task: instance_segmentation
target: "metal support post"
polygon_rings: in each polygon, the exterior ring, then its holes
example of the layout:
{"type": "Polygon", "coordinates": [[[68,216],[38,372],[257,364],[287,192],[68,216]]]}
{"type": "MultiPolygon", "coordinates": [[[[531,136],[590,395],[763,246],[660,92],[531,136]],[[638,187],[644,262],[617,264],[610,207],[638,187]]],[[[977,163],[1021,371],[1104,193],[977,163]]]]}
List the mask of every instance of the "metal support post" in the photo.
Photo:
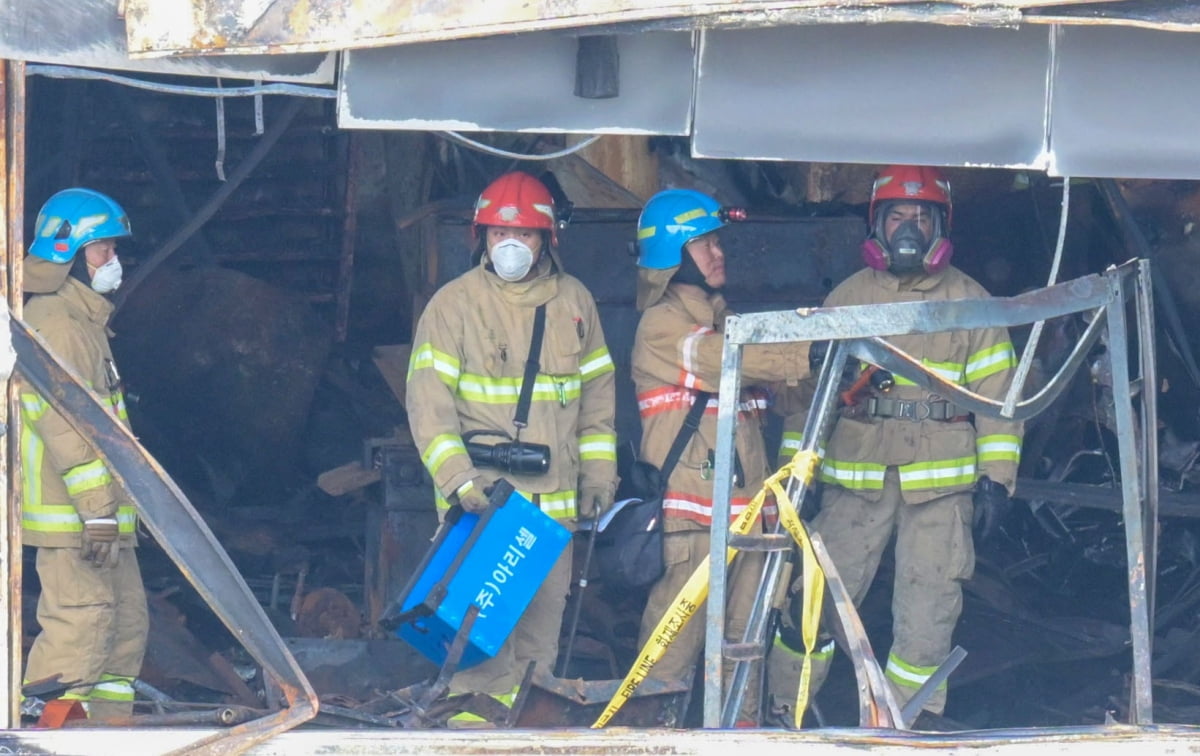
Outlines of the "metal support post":
{"type": "Polygon", "coordinates": [[[735,451],[736,416],[740,385],[742,345],[726,338],[724,342],[721,379],[719,388],[717,436],[715,453],[716,457],[713,492],[713,511],[710,529],[710,574],[704,657],[705,683],[704,693],[703,724],[704,728],[717,728],[721,725],[722,669],[725,621],[726,587],[726,553],[728,540],[733,478],[733,463],[735,451]]]}
{"type": "MultiPolygon", "coordinates": [[[[1134,724],[1149,724],[1153,722],[1151,679],[1151,658],[1152,632],[1149,610],[1146,518],[1143,506],[1143,487],[1146,477],[1142,469],[1148,464],[1156,464],[1155,460],[1138,460],[1145,443],[1143,429],[1134,420],[1134,388],[1129,369],[1128,330],[1126,316],[1127,281],[1120,277],[1112,277],[1110,281],[1112,302],[1107,309],[1108,347],[1114,403],[1114,418],[1117,428],[1120,471],[1124,502],[1123,517],[1125,526],[1132,650],[1132,683],[1130,717],[1134,724]]],[[[1141,389],[1142,395],[1157,388],[1143,385],[1141,389]]]]}

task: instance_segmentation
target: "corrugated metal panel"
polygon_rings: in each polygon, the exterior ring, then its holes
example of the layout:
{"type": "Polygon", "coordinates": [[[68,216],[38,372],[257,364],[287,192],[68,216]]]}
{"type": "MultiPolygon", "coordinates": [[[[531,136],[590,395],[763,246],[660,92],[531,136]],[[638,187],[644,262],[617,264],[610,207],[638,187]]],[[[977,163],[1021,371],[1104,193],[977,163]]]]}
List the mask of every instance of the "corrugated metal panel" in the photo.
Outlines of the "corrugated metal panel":
{"type": "Polygon", "coordinates": [[[1018,23],[1024,9],[1084,4],[1085,0],[962,0],[934,3],[905,0],[873,0],[869,3],[848,3],[844,0],[491,0],[167,0],[126,0],[130,51],[135,55],[157,55],[187,52],[242,52],[342,50],[525,32],[676,20],[691,27],[722,25],[772,25],[780,23],[826,23],[850,20],[924,20],[949,23],[1018,23]]]}
{"type": "Polygon", "coordinates": [[[1046,86],[1050,57],[1048,28],[988,29],[911,24],[882,24],[708,31],[702,44],[692,151],[701,157],[866,163],[910,162],[947,165],[1042,166],[1044,159],[1046,86]]]}
{"type": "Polygon", "coordinates": [[[45,63],[157,73],[209,76],[316,84],[332,84],[336,71],[334,54],[326,53],[280,56],[256,55],[236,55],[202,58],[165,58],[149,60],[132,60],[127,54],[125,25],[118,13],[119,0],[7,0],[0,3],[0,58],[45,63]]]}
{"type": "Polygon", "coordinates": [[[691,32],[661,32],[619,36],[620,96],[608,99],[585,99],[574,96],[577,38],[561,34],[543,33],[393,47],[345,52],[339,84],[339,126],[346,128],[395,128],[415,130],[470,130],[611,133],[687,134],[690,124],[694,55],[691,32]]]}

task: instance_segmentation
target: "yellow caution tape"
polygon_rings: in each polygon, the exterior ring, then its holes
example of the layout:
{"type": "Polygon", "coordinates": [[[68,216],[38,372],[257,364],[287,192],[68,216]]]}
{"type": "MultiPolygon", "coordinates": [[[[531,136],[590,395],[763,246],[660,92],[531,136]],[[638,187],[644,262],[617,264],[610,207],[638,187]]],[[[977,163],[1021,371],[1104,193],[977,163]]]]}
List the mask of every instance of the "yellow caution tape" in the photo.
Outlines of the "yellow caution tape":
{"type": "MultiPolygon", "coordinates": [[[[819,566],[805,527],[792,506],[779,506],[781,523],[801,548],[803,563],[803,587],[801,617],[801,635],[805,646],[796,701],[794,707],[794,726],[801,729],[803,716],[811,695],[812,654],[816,644],[825,587],[825,575],[819,566]]],[[[816,457],[810,454],[811,460],[799,460],[799,452],[790,464],[811,463],[811,469],[799,471],[808,475],[803,479],[807,485],[814,473],[816,457]]],[[[778,502],[781,494],[776,493],[778,502]]],[[[786,493],[782,498],[786,502],[786,493]]]]}
{"type": "MultiPolygon", "coordinates": [[[[824,587],[823,573],[816,579],[808,578],[809,572],[819,572],[803,525],[793,508],[787,505],[788,499],[782,483],[794,475],[807,485],[814,476],[818,460],[814,452],[798,451],[791,460],[767,479],[762,488],[730,526],[729,533],[747,535],[757,519],[768,493],[774,493],[781,516],[781,522],[805,552],[804,632],[806,651],[800,689],[807,700],[807,686],[802,682],[810,676],[811,661],[809,657],[816,641],[816,623],[819,619],[821,598],[820,592],[815,600],[810,641],[809,614],[809,583],[819,581],[820,588],[824,587]]],[[[657,625],[611,701],[593,724],[591,728],[603,728],[629,699],[708,596],[710,558],[706,556],[676,596],[672,604],[657,625]]],[[[737,553],[736,548],[727,548],[726,566],[737,553]]]]}

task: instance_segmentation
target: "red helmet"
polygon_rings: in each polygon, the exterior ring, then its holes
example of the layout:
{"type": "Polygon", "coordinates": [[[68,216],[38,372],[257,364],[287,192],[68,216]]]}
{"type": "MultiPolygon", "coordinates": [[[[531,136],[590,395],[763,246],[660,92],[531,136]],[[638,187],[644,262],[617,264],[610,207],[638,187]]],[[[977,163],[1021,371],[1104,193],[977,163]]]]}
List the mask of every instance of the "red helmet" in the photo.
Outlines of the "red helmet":
{"type": "Polygon", "coordinates": [[[934,167],[922,166],[892,165],[881,171],[873,184],[869,210],[869,224],[874,225],[876,211],[879,203],[889,200],[912,201],[925,201],[942,205],[946,214],[946,232],[949,232],[952,213],[951,188],[949,183],[940,170],[934,167]]]}
{"type": "Polygon", "coordinates": [[[893,268],[893,256],[883,232],[880,209],[890,204],[910,202],[929,203],[939,208],[945,219],[938,217],[933,237],[921,262],[926,271],[933,272],[946,267],[954,250],[948,238],[952,216],[951,185],[939,169],[927,166],[891,165],[882,170],[873,184],[869,210],[870,235],[863,245],[863,260],[871,267],[882,270],[893,268]]]}
{"type": "Polygon", "coordinates": [[[549,233],[552,246],[557,244],[555,206],[553,198],[546,186],[532,175],[517,170],[501,176],[484,189],[477,201],[473,220],[477,234],[480,226],[501,226],[546,229],[549,233]]]}

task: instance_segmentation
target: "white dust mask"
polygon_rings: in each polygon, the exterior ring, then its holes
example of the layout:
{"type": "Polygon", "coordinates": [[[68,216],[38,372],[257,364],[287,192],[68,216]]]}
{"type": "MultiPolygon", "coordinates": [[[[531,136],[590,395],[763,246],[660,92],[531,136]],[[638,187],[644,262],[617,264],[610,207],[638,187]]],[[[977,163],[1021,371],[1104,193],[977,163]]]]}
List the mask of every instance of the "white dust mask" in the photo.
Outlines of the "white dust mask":
{"type": "Polygon", "coordinates": [[[533,252],[529,246],[517,239],[509,238],[499,242],[489,251],[489,256],[496,274],[505,281],[513,282],[518,281],[525,277],[531,269],[534,259],[533,252]]]}
{"type": "Polygon", "coordinates": [[[115,291],[120,285],[122,281],[122,267],[118,258],[115,256],[96,269],[92,277],[91,288],[98,293],[105,294],[115,291]]]}

